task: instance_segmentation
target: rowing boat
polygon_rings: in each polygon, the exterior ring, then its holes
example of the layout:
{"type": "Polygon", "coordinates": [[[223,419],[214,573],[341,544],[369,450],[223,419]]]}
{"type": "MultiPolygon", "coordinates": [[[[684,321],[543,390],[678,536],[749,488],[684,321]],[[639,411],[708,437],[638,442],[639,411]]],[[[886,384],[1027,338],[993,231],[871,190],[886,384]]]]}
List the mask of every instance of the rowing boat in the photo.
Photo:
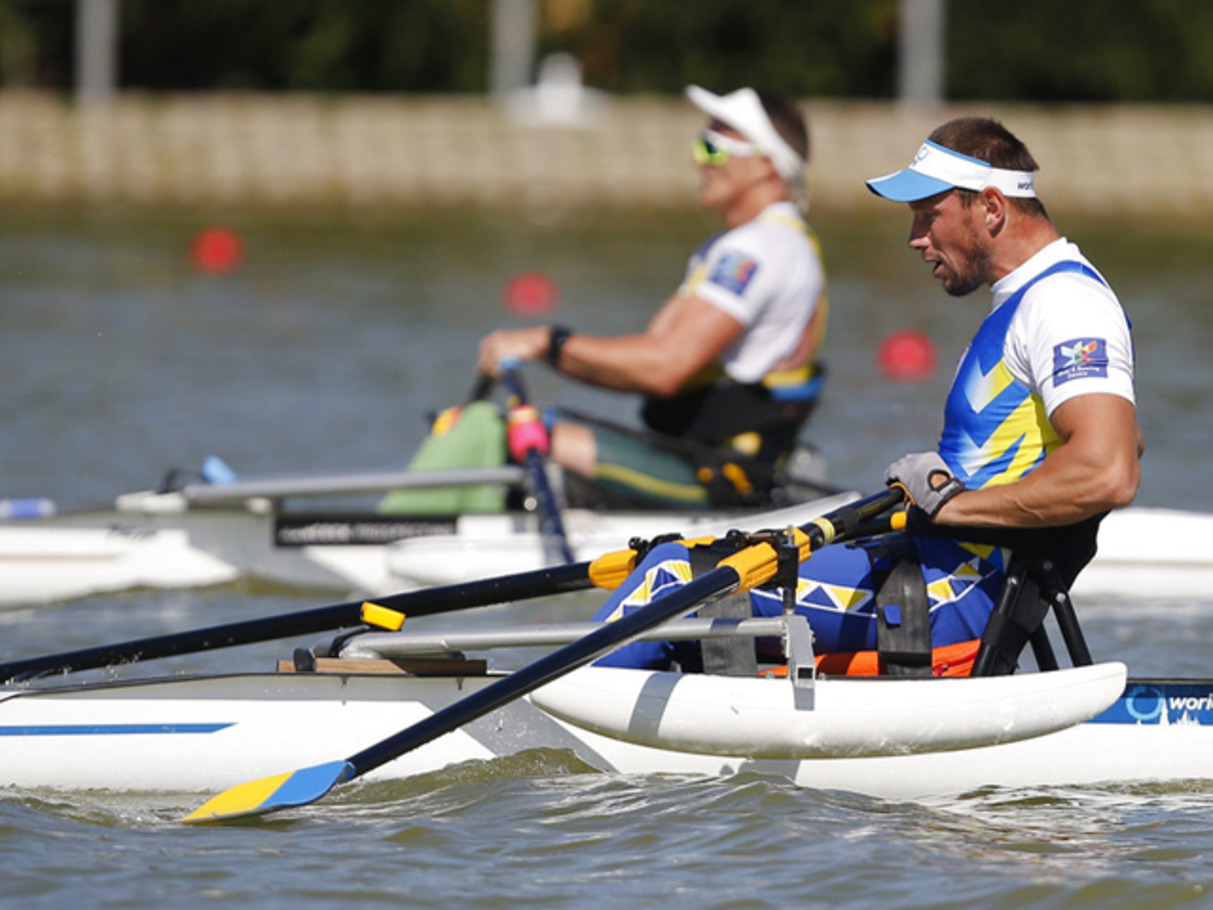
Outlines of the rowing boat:
{"type": "MultiPolygon", "coordinates": [[[[799,785],[905,800],[951,796],[983,788],[1213,780],[1213,680],[1167,681],[1127,679],[1123,663],[1110,663],[1001,677],[965,679],[853,679],[798,673],[759,680],[585,666],[371,771],[366,780],[402,779],[462,763],[488,761],[534,749],[568,751],[593,769],[626,774],[734,775],[746,771],[783,776],[799,785]]],[[[579,640],[592,624],[572,623],[489,628],[364,633],[348,637],[329,657],[298,651],[272,672],[73,682],[62,678],[0,689],[0,786],[30,790],[206,793],[258,777],[351,754],[508,676],[488,659],[502,650],[579,640]]],[[[650,634],[666,639],[787,635],[786,619],[680,619],[650,634]]]]}
{"type": "MultiPolygon", "coordinates": [[[[290,475],[214,485],[197,483],[166,492],[142,491],[118,496],[113,508],[30,515],[0,520],[0,609],[137,588],[189,588],[253,579],[296,588],[377,594],[537,568],[561,561],[532,502],[504,512],[431,515],[384,514],[365,508],[316,509],[298,504],[400,489],[492,483],[515,487],[523,482],[523,469],[509,465],[491,469],[441,472],[370,472],[334,475],[290,475]],[[397,544],[428,542],[433,546],[397,552],[397,544]]],[[[719,535],[738,525],[779,527],[803,522],[857,495],[806,490],[785,508],[760,514],[736,511],[696,512],[561,510],[573,559],[589,559],[626,546],[629,539],[671,533],[719,535]]]]}
{"type": "MultiPolygon", "coordinates": [[[[137,588],[190,588],[253,579],[290,587],[371,594],[449,584],[473,575],[484,577],[537,568],[560,561],[538,513],[525,507],[503,512],[436,515],[385,515],[366,508],[316,509],[307,503],[410,486],[491,483],[519,485],[524,477],[521,468],[507,466],[481,471],[412,473],[396,472],[279,476],[220,485],[192,484],[165,492],[148,490],[118,496],[112,508],[53,513],[42,505],[29,516],[0,519],[0,609],[137,588]]],[[[1075,593],[1088,599],[1197,597],[1213,588],[1213,514],[1130,507],[1110,514],[1101,525],[1098,554],[1076,582],[1075,593]]],[[[857,494],[828,494],[803,485],[789,507],[765,512],[644,512],[566,508],[560,512],[574,559],[590,559],[622,547],[633,537],[651,538],[666,533],[718,535],[739,524],[751,528],[797,525],[857,494]]]]}
{"type": "Polygon", "coordinates": [[[592,768],[634,774],[780,774],[799,784],[897,798],[957,795],[979,787],[1213,779],[1208,727],[1213,721],[1213,680],[1130,680],[1122,662],[1093,663],[1070,600],[1044,563],[1014,562],[966,676],[922,666],[902,644],[882,651],[875,677],[829,676],[815,654],[808,619],[790,610],[772,618],[694,616],[721,597],[767,584],[787,589],[798,562],[830,543],[905,526],[902,489],[893,487],[856,500],[781,534],[732,535],[713,544],[718,563],[612,622],[523,624],[399,630],[407,615],[423,616],[600,586],[617,587],[634,569],[643,546],[578,564],[381,598],[380,603],[352,603],[0,664],[0,786],[65,790],[221,791],[182,819],[189,823],[207,823],[308,805],[351,780],[400,778],[533,750],[567,750],[592,768]],[[325,630],[341,633],[323,645],[297,649],[272,672],[70,682],[75,673],[325,630]],[[749,661],[717,661],[717,647],[704,648],[704,674],[604,667],[594,661],[628,642],[645,639],[699,641],[724,638],[749,661]],[[495,660],[528,646],[549,651],[519,669],[503,670],[495,660]],[[1060,666],[1039,608],[1051,613],[1072,665],[1060,666]],[[782,644],[782,666],[758,669],[758,640],[782,644]],[[1027,636],[1038,671],[1014,674],[1027,636]]]}

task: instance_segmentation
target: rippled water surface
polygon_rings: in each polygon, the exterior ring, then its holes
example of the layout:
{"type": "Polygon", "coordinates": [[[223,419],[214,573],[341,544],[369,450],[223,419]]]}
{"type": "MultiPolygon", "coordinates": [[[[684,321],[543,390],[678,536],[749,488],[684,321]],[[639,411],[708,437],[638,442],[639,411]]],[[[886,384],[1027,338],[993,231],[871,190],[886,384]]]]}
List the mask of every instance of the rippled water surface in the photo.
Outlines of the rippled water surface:
{"type": "MultiPolygon", "coordinates": [[[[305,810],[238,826],[184,829],[173,820],[196,801],[181,797],[0,793],[0,848],[6,857],[0,904],[25,907],[344,906],[490,907],[553,906],[1069,908],[1213,906],[1213,789],[1209,786],[984,792],[937,804],[903,804],[795,788],[779,778],[627,778],[597,774],[562,752],[537,752],[504,761],[463,766],[400,784],[354,785],[305,810]]],[[[0,217],[0,348],[9,382],[0,403],[0,497],[44,495],[67,506],[101,503],[217,453],[241,472],[359,470],[403,465],[425,432],[424,412],[459,400],[470,389],[475,340],[492,326],[524,323],[501,308],[500,288],[517,271],[544,270],[562,289],[558,319],[588,331],[619,332],[637,326],[677,283],[687,254],[712,225],[699,217],[605,215],[531,225],[475,212],[388,219],[228,217],[245,238],[246,262],[232,276],[201,275],[189,267],[187,246],[202,221],[179,214],[34,212],[0,217]]],[[[893,457],[933,445],[950,366],[985,310],[982,297],[946,299],[904,245],[904,215],[863,222],[836,213],[817,216],[830,267],[833,305],[829,394],[810,432],[841,484],[871,490],[893,457]],[[942,367],[924,384],[883,381],[874,361],[878,341],[898,328],[918,328],[934,337],[942,367]]],[[[1136,324],[1141,418],[1149,446],[1139,504],[1213,511],[1205,461],[1213,439],[1207,395],[1213,384],[1210,232],[1193,226],[1063,223],[1116,285],[1136,324]]],[[[190,592],[132,592],[0,615],[4,657],[54,651],[324,604],[324,597],[242,586],[190,592]]],[[[1206,674],[1213,610],[1212,595],[1179,603],[1079,604],[1095,654],[1125,658],[1140,675],[1206,674]]],[[[557,383],[538,368],[527,373],[533,395],[631,420],[630,401],[557,383]]],[[[289,645],[273,643],[170,661],[172,670],[266,668],[289,645]]],[[[531,604],[506,615],[544,615],[553,605],[531,604]]]]}

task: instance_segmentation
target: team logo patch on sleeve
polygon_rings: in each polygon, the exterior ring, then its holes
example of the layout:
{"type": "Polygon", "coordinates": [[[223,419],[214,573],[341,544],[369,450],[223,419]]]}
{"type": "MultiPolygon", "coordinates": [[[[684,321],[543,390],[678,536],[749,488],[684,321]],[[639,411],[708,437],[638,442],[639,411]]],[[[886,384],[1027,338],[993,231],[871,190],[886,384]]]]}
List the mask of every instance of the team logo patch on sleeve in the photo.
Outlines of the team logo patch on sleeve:
{"type": "Polygon", "coordinates": [[[737,295],[742,295],[758,269],[758,262],[742,253],[726,253],[721,258],[709,279],[710,282],[716,284],[737,295]]]}
{"type": "Polygon", "coordinates": [[[1106,340],[1102,338],[1079,338],[1054,346],[1054,385],[1059,386],[1064,383],[1076,379],[1106,377],[1108,365],[1106,340]]]}

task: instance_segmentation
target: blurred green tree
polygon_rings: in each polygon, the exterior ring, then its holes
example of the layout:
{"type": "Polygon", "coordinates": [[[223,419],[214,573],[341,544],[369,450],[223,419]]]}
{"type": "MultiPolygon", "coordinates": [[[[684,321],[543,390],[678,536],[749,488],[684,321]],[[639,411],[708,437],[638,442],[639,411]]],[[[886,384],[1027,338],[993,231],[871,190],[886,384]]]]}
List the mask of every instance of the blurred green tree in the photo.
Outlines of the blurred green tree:
{"type": "MultiPolygon", "coordinates": [[[[121,0],[120,87],[152,91],[212,90],[459,93],[483,92],[488,82],[492,0],[121,0]]],[[[799,97],[890,98],[896,93],[899,0],[701,0],[689,4],[662,0],[538,0],[541,53],[568,51],[580,59],[587,84],[617,93],[676,93],[692,81],[720,91],[747,82],[799,97]]],[[[1213,101],[1213,1],[1198,0],[947,0],[947,86],[949,98],[1036,101],[1213,101]]],[[[0,0],[0,85],[70,89],[76,0],[0,0]]]]}

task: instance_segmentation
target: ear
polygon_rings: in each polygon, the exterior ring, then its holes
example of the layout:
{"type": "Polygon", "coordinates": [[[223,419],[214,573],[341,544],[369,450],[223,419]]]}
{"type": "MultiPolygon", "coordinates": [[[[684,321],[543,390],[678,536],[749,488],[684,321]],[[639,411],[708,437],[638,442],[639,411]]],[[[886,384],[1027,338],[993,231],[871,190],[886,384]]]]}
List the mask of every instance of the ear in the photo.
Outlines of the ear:
{"type": "Polygon", "coordinates": [[[1009,209],[1008,199],[997,188],[987,187],[981,191],[978,198],[983,214],[982,220],[991,236],[1000,232],[1006,223],[1009,209]]]}

